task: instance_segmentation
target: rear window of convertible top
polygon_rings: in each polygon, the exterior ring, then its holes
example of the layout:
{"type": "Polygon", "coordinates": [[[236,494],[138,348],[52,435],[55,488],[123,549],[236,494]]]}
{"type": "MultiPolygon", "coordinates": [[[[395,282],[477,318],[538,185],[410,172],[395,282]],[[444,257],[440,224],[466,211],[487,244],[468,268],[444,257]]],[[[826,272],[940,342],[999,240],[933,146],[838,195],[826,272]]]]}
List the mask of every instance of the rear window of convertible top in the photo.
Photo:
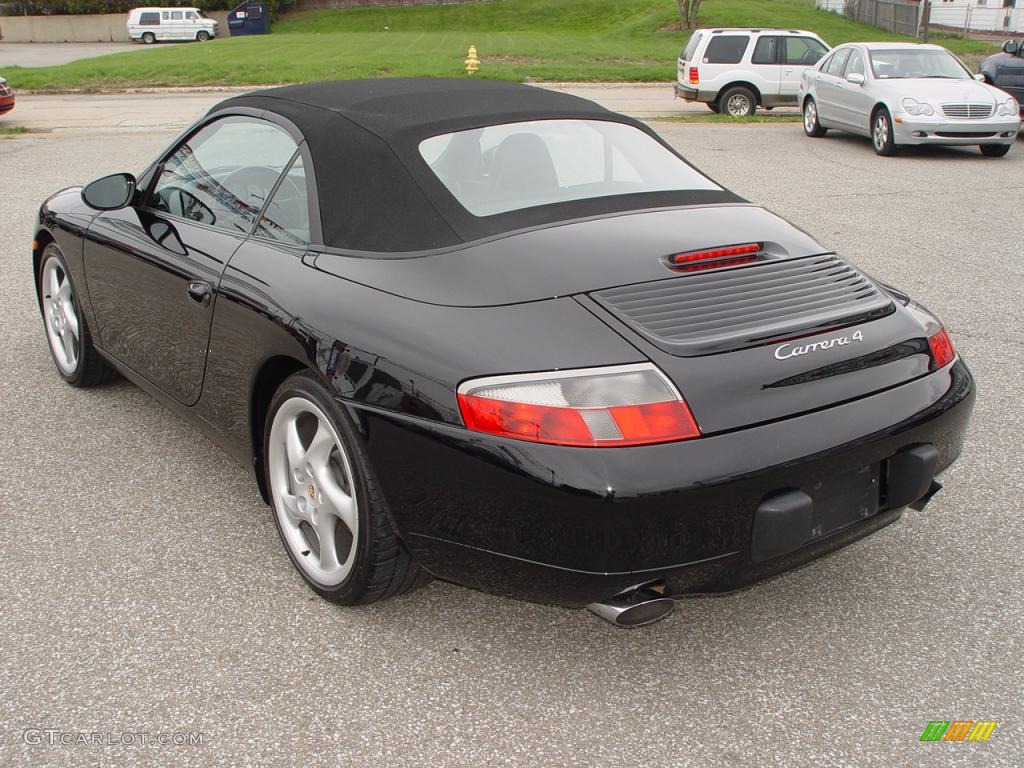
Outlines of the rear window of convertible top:
{"type": "Polygon", "coordinates": [[[596,120],[561,119],[510,123],[440,135],[423,140],[418,147],[422,157],[459,203],[475,216],[483,217],[531,207],[615,195],[681,190],[721,190],[719,186],[694,169],[643,131],[627,124],[596,120]]]}

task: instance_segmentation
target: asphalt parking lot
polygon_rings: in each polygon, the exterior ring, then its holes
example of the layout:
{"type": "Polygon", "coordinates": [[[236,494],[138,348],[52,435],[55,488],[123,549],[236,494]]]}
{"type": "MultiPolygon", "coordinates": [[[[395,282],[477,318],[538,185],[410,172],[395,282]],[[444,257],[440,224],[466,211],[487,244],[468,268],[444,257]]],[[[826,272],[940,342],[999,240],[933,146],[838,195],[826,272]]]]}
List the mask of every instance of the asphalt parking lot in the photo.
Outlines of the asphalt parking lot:
{"type": "Polygon", "coordinates": [[[0,68],[13,66],[34,67],[57,66],[80,60],[116,53],[143,50],[145,46],[134,43],[109,43],[0,43],[0,68]]]}
{"type": "Polygon", "coordinates": [[[799,125],[660,125],[660,129],[688,157],[720,182],[784,215],[879,278],[906,289],[941,315],[979,381],[980,393],[968,446],[931,506],[824,560],[736,595],[682,601],[669,619],[644,630],[622,631],[584,612],[514,602],[439,583],[397,600],[361,609],[342,609],[313,597],[290,566],[251,477],[187,425],[125,381],[84,392],[64,386],[52,368],[33,296],[29,251],[35,207],[49,192],[114,171],[138,169],[173,136],[169,130],[69,130],[0,141],[0,300],[4,320],[0,382],[0,765],[138,765],[553,766],[1020,766],[1024,747],[1022,524],[1024,356],[1019,327],[1024,221],[1024,142],[999,161],[970,150],[937,149],[878,159],[865,139],[805,139],[799,125]],[[919,743],[929,720],[998,720],[988,743],[919,743]],[[36,745],[26,729],[52,729],[60,733],[151,734],[146,745],[36,745]],[[162,746],[153,743],[159,733],[202,733],[202,745],[162,746]]]}

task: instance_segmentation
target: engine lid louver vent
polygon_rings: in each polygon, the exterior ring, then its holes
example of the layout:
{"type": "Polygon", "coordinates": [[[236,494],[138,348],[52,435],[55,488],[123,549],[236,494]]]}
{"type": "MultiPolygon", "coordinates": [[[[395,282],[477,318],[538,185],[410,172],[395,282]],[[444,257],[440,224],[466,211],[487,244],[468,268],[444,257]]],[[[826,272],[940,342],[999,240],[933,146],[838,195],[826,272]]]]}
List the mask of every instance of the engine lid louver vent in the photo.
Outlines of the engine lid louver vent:
{"type": "Polygon", "coordinates": [[[748,266],[602,290],[589,294],[598,304],[665,351],[678,356],[695,356],[731,351],[881,317],[895,310],[890,296],[859,271],[832,254],[762,262],[748,266]]]}

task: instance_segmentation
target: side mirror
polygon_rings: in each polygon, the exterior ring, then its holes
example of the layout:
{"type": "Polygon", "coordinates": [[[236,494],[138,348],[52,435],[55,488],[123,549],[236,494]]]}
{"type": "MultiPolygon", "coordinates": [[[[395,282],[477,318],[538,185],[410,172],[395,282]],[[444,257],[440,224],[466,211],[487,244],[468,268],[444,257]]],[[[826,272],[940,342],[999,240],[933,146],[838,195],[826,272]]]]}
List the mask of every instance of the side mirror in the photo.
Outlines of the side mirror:
{"type": "Polygon", "coordinates": [[[136,178],[130,173],[120,173],[104,177],[87,184],[81,191],[81,196],[86,205],[96,210],[105,211],[121,209],[129,205],[134,197],[136,189],[136,178]]]}
{"type": "Polygon", "coordinates": [[[854,72],[855,73],[850,73],[846,76],[846,80],[851,83],[856,85],[861,86],[865,83],[865,77],[863,74],[854,72]]]}
{"type": "Polygon", "coordinates": [[[1019,52],[1020,46],[1018,42],[1014,40],[1008,40],[1003,44],[1002,49],[1003,52],[1011,54],[1015,54],[1019,52]]]}

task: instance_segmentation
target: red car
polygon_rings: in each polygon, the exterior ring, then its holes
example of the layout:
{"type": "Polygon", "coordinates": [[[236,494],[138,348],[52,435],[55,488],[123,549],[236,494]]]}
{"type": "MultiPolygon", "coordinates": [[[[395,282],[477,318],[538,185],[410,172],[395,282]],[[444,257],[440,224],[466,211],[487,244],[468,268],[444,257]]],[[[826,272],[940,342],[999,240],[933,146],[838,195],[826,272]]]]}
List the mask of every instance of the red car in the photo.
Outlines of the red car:
{"type": "Polygon", "coordinates": [[[0,115],[5,114],[13,109],[15,105],[15,96],[13,91],[9,86],[4,78],[0,76],[0,115]]]}

